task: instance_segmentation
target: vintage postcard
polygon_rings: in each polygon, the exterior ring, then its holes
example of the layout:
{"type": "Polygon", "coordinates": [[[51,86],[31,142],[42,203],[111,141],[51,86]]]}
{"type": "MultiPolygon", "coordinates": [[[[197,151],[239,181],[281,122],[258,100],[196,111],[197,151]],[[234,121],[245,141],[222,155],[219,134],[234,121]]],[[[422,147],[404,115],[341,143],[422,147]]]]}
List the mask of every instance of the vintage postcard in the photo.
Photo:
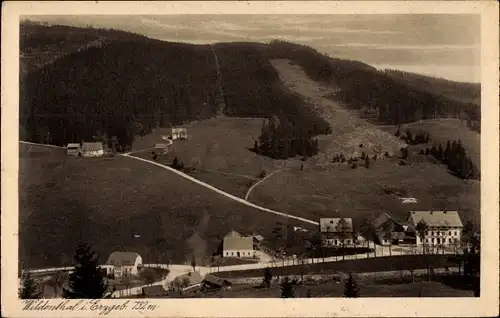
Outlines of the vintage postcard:
{"type": "Polygon", "coordinates": [[[499,304],[499,124],[498,3],[494,1],[236,2],[54,2],[3,2],[2,19],[2,315],[8,317],[166,317],[497,316],[499,304]]]}

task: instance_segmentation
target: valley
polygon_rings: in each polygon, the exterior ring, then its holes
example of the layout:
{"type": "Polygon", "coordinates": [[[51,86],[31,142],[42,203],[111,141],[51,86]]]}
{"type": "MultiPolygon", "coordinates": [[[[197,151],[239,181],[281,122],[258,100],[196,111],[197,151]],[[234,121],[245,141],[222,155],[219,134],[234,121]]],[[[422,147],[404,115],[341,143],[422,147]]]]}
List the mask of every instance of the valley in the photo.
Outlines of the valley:
{"type": "MultiPolygon", "coordinates": [[[[410,211],[459,211],[460,222],[480,225],[480,180],[474,176],[465,179],[424,150],[439,143],[444,147],[447,141],[460,140],[464,153],[480,171],[480,133],[464,122],[478,121],[479,100],[467,104],[479,87],[438,81],[436,86],[447,93],[438,96],[430,78],[425,78],[430,84],[422,84],[419,76],[377,71],[363,63],[327,57],[309,48],[291,43],[217,43],[210,45],[165,42],[123,32],[77,28],[68,34],[68,28],[54,28],[41,45],[26,41],[21,48],[37,58],[29,63],[22,59],[20,114],[19,176],[20,268],[70,266],[77,242],[88,241],[99,255],[102,264],[113,251],[133,251],[141,255],[144,264],[164,264],[211,266],[226,234],[235,231],[247,237],[262,236],[260,267],[273,258],[287,258],[279,250],[296,251],[303,256],[311,252],[304,242],[312,242],[323,234],[317,229],[321,218],[351,218],[353,240],[357,242],[362,224],[385,213],[404,223],[410,211]],[[103,152],[93,158],[67,154],[67,144],[81,142],[99,144],[103,152]],[[430,140],[417,142],[395,134],[398,128],[403,135],[408,128],[414,135],[423,132],[430,135],[430,140]],[[187,138],[174,138],[174,128],[186,129],[187,138]],[[264,134],[272,151],[260,151],[264,134]],[[397,99],[403,96],[413,96],[407,103],[397,99]],[[49,47],[53,55],[44,59],[49,47]]],[[[387,246],[375,245],[375,238],[364,237],[362,242],[387,251],[387,246]]],[[[34,38],[45,26],[33,26],[25,32],[34,38]]],[[[327,290],[317,289],[318,294],[340,292],[331,286],[327,290]]]]}

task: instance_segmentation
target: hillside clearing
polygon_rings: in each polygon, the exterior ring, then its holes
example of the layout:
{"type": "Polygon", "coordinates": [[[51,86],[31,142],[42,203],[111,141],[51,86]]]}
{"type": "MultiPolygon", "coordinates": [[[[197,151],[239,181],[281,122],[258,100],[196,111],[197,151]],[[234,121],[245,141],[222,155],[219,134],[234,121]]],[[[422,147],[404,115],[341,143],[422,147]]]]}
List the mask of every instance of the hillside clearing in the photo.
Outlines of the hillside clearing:
{"type": "Polygon", "coordinates": [[[289,60],[282,59],[278,60],[272,60],[272,64],[278,72],[283,83],[292,90],[304,97],[314,104],[315,108],[319,115],[329,123],[333,131],[331,135],[317,137],[323,145],[322,150],[323,153],[318,156],[317,160],[323,163],[331,161],[333,156],[343,153],[346,157],[355,156],[359,156],[363,152],[373,155],[374,154],[383,155],[386,151],[390,154],[397,154],[400,148],[404,145],[402,141],[392,135],[381,130],[376,126],[358,117],[342,107],[336,102],[324,97],[326,93],[330,93],[336,88],[330,87],[325,87],[307,76],[300,66],[294,64],[289,60]]]}
{"type": "Polygon", "coordinates": [[[102,263],[113,250],[126,250],[135,251],[142,255],[145,262],[153,262],[157,256],[163,262],[185,263],[193,254],[199,259],[198,264],[202,264],[204,258],[213,252],[222,237],[231,229],[248,234],[255,232],[269,238],[275,224],[284,218],[270,213],[266,213],[233,201],[163,169],[125,157],[85,159],[65,155],[62,151],[41,147],[42,151],[27,153],[27,146],[20,143],[20,199],[19,203],[20,235],[20,262],[30,268],[62,266],[69,265],[77,243],[81,240],[88,240],[100,255],[102,263]],[[134,239],[134,234],[141,236],[134,239]]]}

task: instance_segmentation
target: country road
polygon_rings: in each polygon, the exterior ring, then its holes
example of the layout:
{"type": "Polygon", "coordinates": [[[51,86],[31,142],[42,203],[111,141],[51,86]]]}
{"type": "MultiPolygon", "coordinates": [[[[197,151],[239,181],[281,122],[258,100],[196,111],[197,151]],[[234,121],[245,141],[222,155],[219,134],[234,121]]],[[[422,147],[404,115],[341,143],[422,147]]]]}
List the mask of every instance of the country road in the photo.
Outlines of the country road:
{"type": "Polygon", "coordinates": [[[130,155],[130,152],[125,154],[120,154],[121,156],[151,164],[170,171],[188,180],[206,188],[213,191],[218,193],[232,200],[264,212],[271,213],[288,218],[297,220],[306,223],[312,224],[317,226],[319,223],[315,221],[281,212],[275,211],[255,204],[246,200],[233,195],[204,182],[192,177],[187,174],[165,165],[158,163],[154,161],[137,157],[130,155]]]}

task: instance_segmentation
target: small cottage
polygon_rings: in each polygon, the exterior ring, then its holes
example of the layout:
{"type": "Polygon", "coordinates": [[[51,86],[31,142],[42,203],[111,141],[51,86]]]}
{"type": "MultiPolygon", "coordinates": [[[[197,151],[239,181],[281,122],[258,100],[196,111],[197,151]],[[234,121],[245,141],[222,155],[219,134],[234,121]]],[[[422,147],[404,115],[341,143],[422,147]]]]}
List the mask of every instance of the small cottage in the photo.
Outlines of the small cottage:
{"type": "Polygon", "coordinates": [[[137,276],[142,268],[142,257],[138,254],[134,252],[122,252],[116,251],[111,253],[105,265],[110,265],[106,267],[107,271],[107,275],[111,277],[116,279],[124,277],[130,277],[137,276]]]}
{"type": "Polygon", "coordinates": [[[183,139],[188,139],[187,130],[188,129],[179,127],[180,128],[172,128],[172,134],[171,136],[172,140],[183,139]]]}
{"type": "Polygon", "coordinates": [[[69,155],[73,155],[77,156],[79,154],[80,150],[80,144],[78,143],[68,143],[66,149],[66,153],[69,155]]]}
{"type": "Polygon", "coordinates": [[[225,257],[250,258],[254,258],[255,256],[254,241],[254,237],[248,236],[250,237],[243,237],[227,236],[223,239],[222,248],[222,256],[225,257]]]}
{"type": "Polygon", "coordinates": [[[81,148],[80,153],[82,157],[99,157],[104,155],[104,151],[103,144],[100,142],[83,142],[81,148]]]}

